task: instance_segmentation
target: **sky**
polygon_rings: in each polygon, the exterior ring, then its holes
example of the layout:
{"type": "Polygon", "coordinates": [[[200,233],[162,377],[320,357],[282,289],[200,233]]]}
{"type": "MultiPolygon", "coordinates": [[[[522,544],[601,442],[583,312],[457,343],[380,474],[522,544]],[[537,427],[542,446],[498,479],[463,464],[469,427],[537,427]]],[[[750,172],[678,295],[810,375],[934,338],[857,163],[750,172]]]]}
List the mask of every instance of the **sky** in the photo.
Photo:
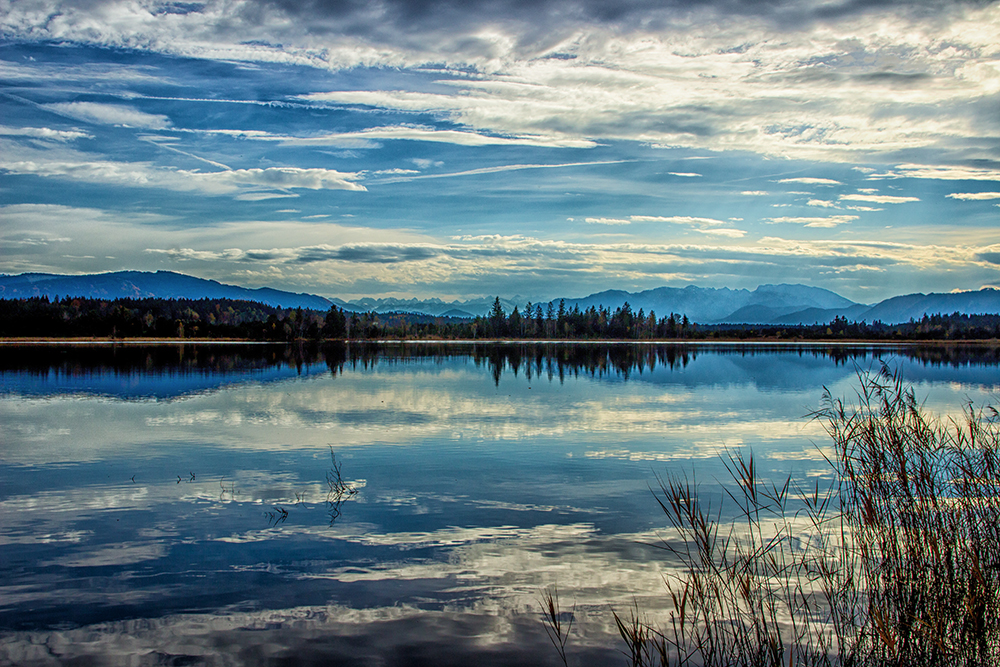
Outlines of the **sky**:
{"type": "Polygon", "coordinates": [[[86,273],[125,270],[170,270],[248,287],[267,286],[347,299],[369,297],[465,299],[493,295],[539,301],[616,289],[635,291],[664,286],[752,288],[769,282],[820,286],[865,304],[911,292],[947,292],[1000,284],[1000,2],[869,0],[205,0],[0,0],[0,272],[86,273]]]}

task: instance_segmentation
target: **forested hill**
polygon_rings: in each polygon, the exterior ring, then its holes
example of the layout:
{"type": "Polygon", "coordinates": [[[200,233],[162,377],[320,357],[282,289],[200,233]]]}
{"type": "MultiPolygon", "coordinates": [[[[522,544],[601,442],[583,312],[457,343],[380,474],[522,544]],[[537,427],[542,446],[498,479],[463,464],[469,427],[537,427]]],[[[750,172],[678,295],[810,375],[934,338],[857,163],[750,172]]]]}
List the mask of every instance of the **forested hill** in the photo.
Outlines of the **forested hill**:
{"type": "Polygon", "coordinates": [[[316,311],[300,309],[285,309],[258,302],[229,299],[122,299],[66,298],[50,301],[46,296],[24,299],[0,299],[0,335],[8,337],[106,337],[119,338],[142,337],[167,338],[234,338],[256,340],[284,340],[304,336],[319,336],[325,322],[323,316],[316,311]]]}
{"type": "Polygon", "coordinates": [[[171,338],[225,338],[262,341],[285,341],[347,337],[376,338],[389,334],[403,337],[440,336],[461,338],[461,327],[469,328],[469,320],[413,314],[348,314],[334,306],[325,311],[302,308],[282,308],[258,302],[232,299],[126,299],[64,298],[52,301],[45,296],[23,299],[0,299],[0,337],[22,337],[171,338]]]}

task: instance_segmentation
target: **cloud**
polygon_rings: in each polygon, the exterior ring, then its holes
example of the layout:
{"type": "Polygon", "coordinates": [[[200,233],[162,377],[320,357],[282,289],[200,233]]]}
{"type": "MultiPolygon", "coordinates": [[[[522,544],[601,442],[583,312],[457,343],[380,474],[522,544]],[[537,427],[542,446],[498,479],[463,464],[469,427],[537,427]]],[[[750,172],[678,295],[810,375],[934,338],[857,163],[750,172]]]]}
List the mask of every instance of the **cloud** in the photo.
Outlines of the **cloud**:
{"type": "Polygon", "coordinates": [[[178,172],[211,190],[216,188],[221,192],[230,192],[243,187],[298,188],[317,190],[340,190],[365,191],[366,187],[356,182],[362,178],[359,173],[347,173],[334,170],[318,168],[273,167],[264,169],[238,169],[206,173],[198,172],[178,172]]]}
{"type": "MultiPolygon", "coordinates": [[[[563,266],[534,263],[543,246],[460,245],[416,262],[399,253],[359,255],[357,276],[336,276],[335,249],[354,241],[396,241],[393,226],[412,225],[428,236],[506,230],[515,218],[528,230],[550,225],[546,234],[634,241],[683,239],[694,247],[752,247],[735,224],[757,233],[760,224],[727,222],[729,216],[815,216],[771,220],[837,229],[836,237],[878,233],[833,213],[876,211],[875,199],[837,199],[839,192],[859,192],[863,172],[875,178],[992,178],[999,158],[1000,118],[991,112],[1000,90],[996,65],[997,3],[970,4],[846,3],[781,0],[753,3],[627,0],[615,7],[597,1],[522,3],[349,3],[236,0],[212,0],[158,13],[154,4],[115,0],[19,0],[0,14],[0,27],[18,55],[30,52],[54,63],[0,62],[0,72],[30,101],[8,101],[7,124],[38,127],[0,137],[0,166],[21,202],[85,192],[127,217],[130,207],[177,212],[176,239],[155,238],[142,247],[214,252],[287,249],[270,257],[286,284],[357,285],[356,289],[460,290],[484,277],[492,274],[541,284],[563,266]],[[297,194],[301,216],[352,213],[373,226],[351,238],[313,236],[250,241],[216,223],[275,208],[297,194]],[[704,169],[702,188],[673,188],[694,165],[704,169]],[[612,229],[582,224],[588,216],[632,224],[612,229]],[[324,149],[324,145],[383,146],[375,152],[324,149]],[[504,171],[543,170],[528,180],[503,178],[504,171]],[[419,178],[463,178],[454,181],[388,187],[419,178]],[[791,211],[753,212],[774,202],[790,203],[791,211]],[[147,92],[211,91],[160,99],[147,92]],[[152,145],[133,141],[141,135],[171,136],[152,145]],[[216,237],[177,230],[204,224],[216,237]],[[91,122],[140,128],[129,132],[84,124],[91,122]],[[689,155],[715,155],[713,162],[681,162],[689,155]],[[82,141],[74,132],[101,134],[101,142],[82,141]],[[631,216],[634,211],[705,216],[631,216]],[[805,161],[763,160],[740,151],[805,161]],[[73,62],[87,58],[115,64],[79,66],[73,62]],[[486,191],[469,196],[478,181],[489,181],[486,191]],[[65,134],[32,137],[47,126],[65,134]],[[230,206],[204,194],[249,203],[230,206]],[[481,268],[464,257],[486,257],[481,268]],[[74,48],[80,43],[112,48],[74,48]]],[[[601,259],[622,281],[727,280],[721,250],[706,260],[716,275],[662,254],[648,252],[662,269],[628,268],[637,253],[598,245],[544,247],[570,264],[586,253],[601,259]]],[[[918,192],[915,179],[883,191],[925,200],[906,209],[920,229],[913,234],[932,243],[928,215],[958,229],[945,210],[971,207],[918,192]]],[[[233,271],[270,271],[248,254],[233,271]]],[[[958,182],[941,192],[974,192],[979,184],[958,182]]],[[[237,262],[223,253],[206,272],[237,262]]],[[[166,255],[147,255],[145,259],[170,265],[166,255]]],[[[752,263],[776,264],[753,254],[752,263]]]]}
{"type": "MultiPolygon", "coordinates": [[[[336,255],[330,249],[342,249],[340,257],[361,262],[363,255],[356,251],[356,246],[373,246],[367,255],[371,262],[393,260],[390,246],[400,244],[419,248],[428,238],[405,229],[395,229],[390,232],[329,222],[239,219],[226,222],[212,222],[134,212],[33,204],[0,207],[5,233],[0,232],[0,271],[15,273],[27,271],[58,272],[95,272],[128,269],[171,269],[232,283],[277,287],[324,292],[314,275],[305,270],[291,283],[273,284],[282,277],[270,270],[274,267],[316,266],[302,260],[336,255]],[[96,256],[98,260],[67,262],[62,256],[69,246],[56,240],[70,238],[74,254],[96,256]],[[109,243],[113,243],[115,259],[104,260],[109,243]],[[193,269],[186,264],[194,261],[204,264],[193,269]],[[30,239],[35,245],[22,244],[30,239]]],[[[405,249],[396,253],[397,260],[403,263],[427,254],[427,250],[405,249]]],[[[243,207],[229,207],[238,212],[243,207]]]]}
{"type": "Polygon", "coordinates": [[[300,196],[293,193],[269,192],[250,192],[237,195],[233,198],[239,201],[260,201],[272,199],[289,198],[294,198],[300,196]]]}
{"type": "Polygon", "coordinates": [[[438,254],[438,249],[425,245],[369,244],[358,244],[349,246],[333,247],[321,246],[299,250],[294,262],[307,263],[332,260],[339,261],[381,264],[418,261],[430,259],[438,254]]]}
{"type": "Polygon", "coordinates": [[[831,228],[839,225],[846,224],[858,219],[858,216],[852,215],[836,215],[828,217],[788,217],[766,218],[765,222],[772,224],[785,223],[802,224],[807,227],[818,228],[831,228]]]}
{"type": "Polygon", "coordinates": [[[974,256],[976,260],[995,265],[1000,265],[1000,245],[982,247],[974,256]]]}
{"type": "Polygon", "coordinates": [[[694,230],[700,233],[710,235],[731,238],[741,238],[747,235],[745,231],[733,228],[703,228],[694,230]]]}
{"type": "Polygon", "coordinates": [[[4,126],[0,126],[0,136],[20,136],[51,141],[65,142],[72,141],[79,139],[90,139],[94,136],[78,130],[59,130],[42,127],[19,127],[19,128],[4,126]]]}
{"type": "MultiPolygon", "coordinates": [[[[712,286],[754,286],[762,282],[778,282],[790,273],[807,272],[855,298],[873,294],[869,286],[888,282],[883,297],[892,296],[891,281],[905,280],[908,287],[930,291],[934,281],[962,279],[979,284],[989,282],[1000,245],[959,243],[943,245],[854,240],[788,240],[770,237],[746,243],[743,230],[732,229],[731,224],[687,224],[700,240],[676,243],[547,240],[515,235],[467,235],[442,241],[401,230],[387,231],[344,226],[329,222],[273,221],[237,221],[221,224],[189,226],[176,219],[46,205],[19,205],[0,208],[8,232],[0,237],[3,272],[49,271],[72,239],[74,254],[104,257],[107,239],[114,239],[116,260],[75,260],[72,270],[86,272],[127,268],[176,270],[247,286],[270,286],[352,298],[374,294],[454,298],[493,292],[551,298],[569,291],[588,293],[607,289],[609,274],[622,289],[646,289],[666,284],[698,284],[712,286]]],[[[837,217],[776,219],[784,223],[829,226],[837,217]]],[[[673,220],[698,220],[675,215],[673,220]]]]}
{"type": "Polygon", "coordinates": [[[629,217],[633,222],[665,222],[675,224],[683,224],[699,226],[707,226],[726,225],[727,222],[711,218],[684,216],[646,216],[637,215],[629,217]]]}
{"type": "Polygon", "coordinates": [[[627,218],[587,217],[586,222],[590,224],[615,225],[628,225],[632,223],[665,223],[692,226],[696,232],[723,237],[738,238],[745,236],[745,231],[724,226],[731,223],[711,218],[684,216],[662,216],[632,215],[627,218]]]}
{"type": "Polygon", "coordinates": [[[1000,182],[1000,169],[948,166],[933,166],[910,164],[897,165],[893,170],[882,173],[873,173],[867,177],[872,180],[911,178],[933,180],[940,180],[955,181],[959,180],[980,181],[995,181],[1000,182]]]}
{"type": "Polygon", "coordinates": [[[404,175],[419,174],[420,172],[416,170],[409,169],[395,168],[390,169],[380,170],[372,172],[375,175],[404,175]]]}
{"type": "MultiPolygon", "coordinates": [[[[93,62],[67,62],[65,58],[61,58],[56,62],[42,62],[36,59],[16,61],[0,60],[0,75],[3,79],[22,82],[29,81],[36,85],[39,80],[50,82],[94,84],[106,86],[109,80],[128,85],[141,84],[156,84],[163,83],[164,79],[145,66],[124,63],[119,60],[111,63],[93,62]]],[[[0,25],[8,26],[7,19],[17,14],[16,10],[9,13],[0,13],[0,25]]],[[[57,9],[54,5],[45,6],[45,0],[35,3],[36,8],[42,11],[57,9]]],[[[26,23],[30,23],[42,17],[36,15],[29,18],[26,23]]],[[[37,32],[35,37],[26,36],[26,41],[31,41],[38,37],[37,32]]],[[[13,28],[12,33],[24,27],[24,22],[18,27],[13,28]]]]}
{"type": "MultiPolygon", "coordinates": [[[[381,184],[385,184],[417,180],[447,178],[469,176],[512,171],[536,169],[554,169],[628,163],[634,160],[614,160],[552,164],[514,164],[480,168],[462,171],[437,174],[407,175],[395,176],[377,181],[381,184]]],[[[438,164],[422,166],[441,166],[438,164]]]]}
{"type": "MultiPolygon", "coordinates": [[[[0,30],[10,38],[152,51],[192,58],[307,66],[324,70],[400,72],[411,76],[377,77],[387,90],[316,91],[303,102],[345,104],[429,114],[460,126],[453,135],[424,136],[424,140],[480,141],[483,136],[569,147],[622,139],[650,145],[741,151],[857,163],[875,157],[945,150],[957,160],[980,153],[981,138],[997,134],[996,115],[977,110],[1000,91],[1000,77],[995,66],[996,30],[1000,17],[996,3],[830,3],[807,1],[656,3],[638,0],[611,5],[596,1],[419,3],[390,0],[379,3],[272,0],[208,0],[184,11],[159,11],[159,5],[124,1],[22,0],[0,15],[0,30]]],[[[995,160],[997,149],[982,148],[995,160]]]]}
{"type": "Polygon", "coordinates": [[[671,175],[681,177],[702,177],[703,175],[698,173],[688,172],[667,172],[671,175]]]}
{"type": "MultiPolygon", "coordinates": [[[[245,252],[239,249],[228,249],[220,251],[201,250],[197,250],[190,248],[173,248],[169,249],[145,249],[146,253],[165,255],[178,260],[185,261],[189,260],[212,261],[217,261],[221,260],[225,261],[240,260],[250,254],[256,253],[256,251],[245,252]]],[[[261,259],[273,259],[277,257],[270,255],[264,257],[259,255],[254,258],[261,259]]]]}
{"type": "Polygon", "coordinates": [[[364,177],[361,173],[339,171],[320,168],[279,167],[244,169],[232,169],[210,172],[161,168],[146,162],[123,162],[99,159],[84,153],[63,149],[56,151],[39,151],[10,144],[0,146],[0,170],[13,174],[27,175],[128,187],[151,187],[186,192],[194,191],[209,195],[235,194],[261,198],[263,190],[278,191],[294,189],[367,191],[359,181],[364,177]]]}
{"type": "Polygon", "coordinates": [[[0,236],[0,247],[6,247],[11,248],[18,247],[47,246],[54,243],[64,243],[71,242],[73,238],[62,236],[58,236],[44,232],[12,232],[0,236]]]}
{"type": "Polygon", "coordinates": [[[979,192],[977,193],[953,193],[946,195],[949,198],[965,201],[976,201],[985,200],[1000,199],[1000,192],[979,192]]]}
{"type": "MultiPolygon", "coordinates": [[[[485,274],[499,280],[509,274],[528,271],[531,275],[546,275],[553,263],[560,265],[559,274],[568,277],[579,271],[592,271],[595,267],[625,273],[620,276],[643,277],[653,257],[682,271],[710,270],[729,265],[728,272],[754,271],[750,267],[773,267],[775,271],[786,270],[792,258],[799,257],[811,267],[863,264],[884,264],[891,260],[880,250],[875,256],[862,261],[858,259],[871,245],[822,242],[807,243],[764,240],[761,244],[730,247],[706,245],[604,244],[546,241],[518,236],[508,237],[492,236],[462,237],[445,244],[351,244],[343,246],[318,246],[246,251],[217,251],[214,255],[191,249],[152,250],[185,259],[221,260],[243,263],[261,263],[289,267],[294,265],[350,262],[356,265],[351,271],[354,277],[381,275],[383,280],[389,278],[382,271],[403,267],[408,280],[419,275],[423,281],[433,276],[485,274]],[[369,274],[364,265],[375,266],[369,274]]],[[[912,262],[926,256],[925,252],[908,245],[906,250],[893,251],[891,263],[912,262]]],[[[743,235],[742,230],[706,228],[695,231],[736,240],[743,235]]],[[[346,278],[336,264],[330,270],[339,272],[342,280],[346,278]]],[[[878,248],[898,247],[879,243],[878,248]]],[[[312,272],[322,272],[326,270],[318,266],[312,272]]]]}
{"type": "Polygon", "coordinates": [[[792,183],[825,186],[843,185],[841,182],[836,180],[823,178],[803,177],[798,177],[796,178],[791,178],[781,179],[775,182],[782,183],[792,183]]]}
{"type": "Polygon", "coordinates": [[[64,103],[52,103],[43,105],[44,109],[79,120],[92,123],[147,129],[168,129],[171,125],[171,121],[166,116],[158,114],[149,114],[127,106],[89,102],[66,102],[64,103]]]}
{"type": "Polygon", "coordinates": [[[298,264],[307,264],[330,261],[371,264],[391,264],[424,260],[432,258],[439,254],[440,250],[427,245],[373,243],[336,246],[326,244],[293,248],[254,249],[249,250],[227,249],[219,251],[199,250],[188,248],[146,248],[145,253],[166,256],[180,260],[255,262],[282,262],[298,264]]]}
{"type": "MultiPolygon", "coordinates": [[[[546,147],[590,148],[598,145],[592,140],[537,136],[491,136],[473,132],[450,130],[442,130],[419,126],[395,126],[371,128],[356,132],[333,134],[304,138],[287,138],[282,141],[286,145],[331,145],[361,148],[372,145],[372,139],[424,141],[469,146],[493,146],[516,145],[546,147]]],[[[322,99],[317,95],[310,95],[309,99],[322,99]]]]}
{"type": "Polygon", "coordinates": [[[614,225],[627,225],[631,224],[631,220],[619,218],[595,217],[585,217],[585,222],[589,224],[614,225]]]}
{"type": "Polygon", "coordinates": [[[840,195],[838,199],[844,201],[857,201],[884,204],[894,204],[920,201],[918,197],[906,196],[874,195],[867,194],[850,194],[846,195],[840,195]]]}

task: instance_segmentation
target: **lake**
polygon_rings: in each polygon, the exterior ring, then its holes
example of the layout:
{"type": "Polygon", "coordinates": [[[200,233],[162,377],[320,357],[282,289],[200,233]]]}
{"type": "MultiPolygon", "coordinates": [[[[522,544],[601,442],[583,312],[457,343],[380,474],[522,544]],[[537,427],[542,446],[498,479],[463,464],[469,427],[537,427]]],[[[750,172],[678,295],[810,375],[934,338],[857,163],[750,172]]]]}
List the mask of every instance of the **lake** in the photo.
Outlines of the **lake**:
{"type": "Polygon", "coordinates": [[[850,397],[858,386],[857,373],[887,365],[901,372],[931,413],[956,416],[966,404],[996,403],[1000,371],[998,348],[849,345],[721,345],[389,343],[318,348],[235,344],[151,345],[4,345],[0,354],[0,664],[92,664],[561,665],[544,631],[539,604],[544,590],[557,591],[563,610],[575,618],[569,646],[570,664],[625,664],[612,613],[638,606],[651,620],[666,616],[663,577],[675,566],[662,548],[665,522],[653,494],[659,477],[686,476],[699,482],[706,501],[721,503],[728,478],[720,453],[751,450],[765,477],[828,480],[823,423],[810,418],[827,388],[834,397],[850,397]]]}

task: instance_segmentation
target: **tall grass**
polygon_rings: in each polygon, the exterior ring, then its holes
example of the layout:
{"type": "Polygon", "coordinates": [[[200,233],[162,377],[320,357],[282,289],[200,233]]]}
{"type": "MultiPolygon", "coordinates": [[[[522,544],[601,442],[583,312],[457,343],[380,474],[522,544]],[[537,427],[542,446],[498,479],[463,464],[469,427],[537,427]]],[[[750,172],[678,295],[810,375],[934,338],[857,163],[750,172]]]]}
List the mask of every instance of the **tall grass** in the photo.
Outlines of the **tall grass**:
{"type": "Polygon", "coordinates": [[[672,530],[662,545],[680,560],[681,568],[665,585],[673,608],[664,627],[644,620],[638,608],[615,618],[631,665],[781,666],[800,665],[1000,665],[1000,431],[995,410],[968,407],[962,419],[940,421],[927,416],[899,375],[884,367],[880,373],[860,374],[860,390],[851,402],[826,396],[816,418],[823,420],[835,448],[828,460],[834,472],[832,485],[798,485],[790,478],[779,484],[761,481],[753,456],[730,453],[725,461],[736,485],[727,492],[738,519],[722,522],[722,508],[701,503],[697,485],[683,478],[660,479],[657,497],[672,530]]]}

